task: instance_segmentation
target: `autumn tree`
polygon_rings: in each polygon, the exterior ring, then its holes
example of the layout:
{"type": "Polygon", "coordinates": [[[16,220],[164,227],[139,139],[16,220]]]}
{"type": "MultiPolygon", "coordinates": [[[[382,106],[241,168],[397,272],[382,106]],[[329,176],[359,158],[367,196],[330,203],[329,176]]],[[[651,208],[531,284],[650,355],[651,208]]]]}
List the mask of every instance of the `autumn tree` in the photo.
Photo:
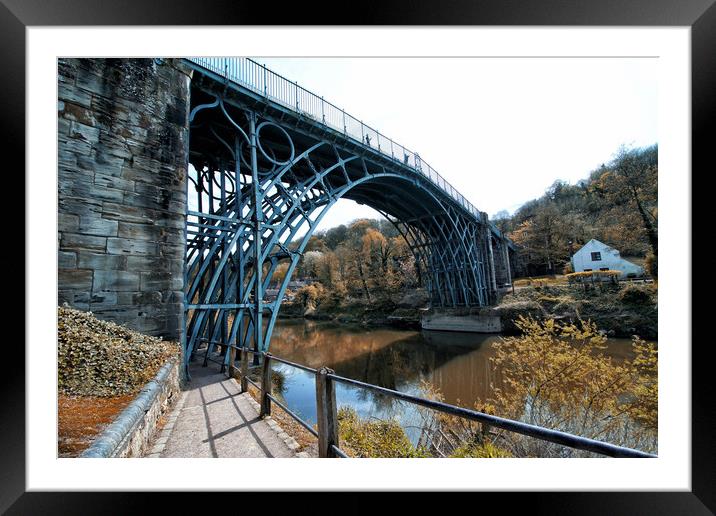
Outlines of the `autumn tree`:
{"type": "MultiPolygon", "coordinates": [[[[602,353],[606,346],[606,336],[598,331],[594,323],[561,324],[551,320],[540,322],[533,319],[520,317],[516,324],[523,334],[517,337],[505,337],[496,347],[496,355],[490,360],[502,370],[504,387],[494,389],[495,397],[487,401],[500,415],[537,425],[652,452],[656,450],[657,402],[657,347],[636,337],[633,342],[635,358],[619,363],[602,353]]],[[[503,438],[513,453],[519,456],[557,456],[571,452],[555,445],[513,435],[504,434],[503,438]]]]}
{"type": "Polygon", "coordinates": [[[658,150],[657,145],[643,149],[631,149],[623,147],[619,150],[607,170],[599,179],[598,186],[609,200],[616,205],[627,205],[636,211],[640,224],[640,228],[646,235],[652,254],[658,257],[658,219],[657,206],[658,150]]]}
{"type": "Polygon", "coordinates": [[[512,228],[511,219],[509,213],[505,210],[500,210],[490,218],[499,230],[504,233],[509,232],[512,228]]]}
{"type": "Polygon", "coordinates": [[[304,252],[296,271],[297,277],[316,280],[326,287],[326,294],[332,302],[337,302],[349,296],[361,297],[368,302],[387,299],[405,289],[419,286],[418,270],[414,255],[405,240],[392,223],[386,220],[358,219],[350,224],[318,232],[311,237],[310,241],[312,249],[304,252]]]}
{"type": "Polygon", "coordinates": [[[548,273],[554,274],[557,265],[565,262],[568,255],[567,222],[556,206],[552,202],[535,208],[533,216],[521,223],[510,235],[512,239],[530,253],[532,260],[544,265],[548,273]]]}

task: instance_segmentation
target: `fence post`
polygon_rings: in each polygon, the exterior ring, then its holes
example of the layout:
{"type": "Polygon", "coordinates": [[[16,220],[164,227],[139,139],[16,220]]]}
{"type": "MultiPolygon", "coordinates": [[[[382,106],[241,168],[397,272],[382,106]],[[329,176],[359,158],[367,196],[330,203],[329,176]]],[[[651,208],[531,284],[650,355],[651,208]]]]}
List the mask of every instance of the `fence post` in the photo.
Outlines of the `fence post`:
{"type": "Polygon", "coordinates": [[[234,344],[229,344],[229,366],[228,370],[229,374],[229,378],[234,378],[235,373],[236,369],[234,365],[236,357],[236,348],[234,344]]]}
{"type": "Polygon", "coordinates": [[[335,383],[327,376],[335,371],[325,367],[321,367],[316,374],[316,390],[317,412],[318,439],[319,457],[326,458],[333,458],[338,457],[331,446],[339,446],[338,430],[337,409],[335,391],[335,383]]]}
{"type": "Polygon", "coordinates": [[[271,378],[270,359],[270,355],[268,352],[264,354],[261,389],[261,402],[260,417],[269,416],[271,415],[271,406],[269,396],[272,392],[271,378]]]}
{"type": "Polygon", "coordinates": [[[246,348],[241,348],[241,371],[240,375],[241,387],[241,392],[248,392],[248,379],[247,381],[248,373],[248,352],[246,348]]]}

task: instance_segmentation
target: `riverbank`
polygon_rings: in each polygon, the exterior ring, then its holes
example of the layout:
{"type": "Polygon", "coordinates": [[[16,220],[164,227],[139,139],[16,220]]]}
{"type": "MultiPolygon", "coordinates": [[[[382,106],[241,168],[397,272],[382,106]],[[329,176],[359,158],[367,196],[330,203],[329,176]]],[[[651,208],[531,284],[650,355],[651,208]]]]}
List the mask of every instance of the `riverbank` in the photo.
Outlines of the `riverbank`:
{"type": "MultiPolygon", "coordinates": [[[[454,309],[450,311],[454,315],[482,313],[499,317],[505,334],[512,335],[519,333],[515,323],[519,316],[530,316],[539,320],[552,319],[563,322],[575,322],[579,320],[591,320],[610,337],[630,338],[633,334],[648,340],[658,340],[658,292],[656,284],[624,284],[614,285],[605,284],[601,285],[535,285],[522,287],[503,296],[495,307],[484,309],[454,309]]],[[[329,321],[366,327],[392,327],[417,330],[421,329],[421,317],[427,313],[427,295],[421,291],[411,291],[398,301],[384,300],[373,300],[370,304],[361,299],[351,299],[334,304],[320,303],[304,305],[299,302],[283,303],[281,310],[281,318],[302,318],[329,321]]]]}
{"type": "Polygon", "coordinates": [[[281,307],[280,318],[303,318],[311,320],[328,321],[371,328],[376,327],[392,327],[403,329],[419,330],[421,318],[428,304],[428,296],[424,290],[412,290],[396,300],[386,299],[374,299],[369,302],[356,298],[350,298],[336,302],[302,303],[298,301],[290,302],[284,302],[281,307]]]}
{"type": "Polygon", "coordinates": [[[655,284],[627,284],[616,285],[604,284],[595,286],[569,285],[535,286],[521,288],[504,296],[495,308],[501,317],[504,333],[515,334],[520,333],[514,323],[519,316],[531,316],[539,320],[553,319],[560,322],[575,322],[579,320],[590,320],[609,337],[629,338],[635,335],[647,340],[658,341],[658,290],[655,284]]]}

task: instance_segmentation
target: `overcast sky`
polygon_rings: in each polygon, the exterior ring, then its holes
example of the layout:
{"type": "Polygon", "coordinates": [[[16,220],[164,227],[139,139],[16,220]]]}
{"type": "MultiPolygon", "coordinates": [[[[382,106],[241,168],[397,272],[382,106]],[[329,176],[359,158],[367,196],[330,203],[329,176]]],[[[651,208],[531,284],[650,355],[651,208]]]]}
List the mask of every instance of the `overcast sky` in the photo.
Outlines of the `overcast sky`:
{"type": "MultiPolygon", "coordinates": [[[[478,208],[491,216],[503,209],[511,213],[525,202],[538,197],[558,178],[574,184],[610,158],[620,145],[646,146],[657,142],[657,59],[639,58],[257,58],[257,61],[331,102],[411,150],[416,152],[478,208]]],[[[363,216],[378,217],[371,209],[343,199],[323,219],[320,228],[331,227],[363,216]]]]}

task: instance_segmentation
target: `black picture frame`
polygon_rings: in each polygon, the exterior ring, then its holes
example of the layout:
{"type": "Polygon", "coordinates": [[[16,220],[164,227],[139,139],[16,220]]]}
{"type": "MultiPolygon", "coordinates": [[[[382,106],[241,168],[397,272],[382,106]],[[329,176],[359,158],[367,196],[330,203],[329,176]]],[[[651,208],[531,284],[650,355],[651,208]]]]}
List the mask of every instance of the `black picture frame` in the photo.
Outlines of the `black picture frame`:
{"type": "MultiPolygon", "coordinates": [[[[5,188],[25,192],[24,177],[16,171],[25,170],[25,29],[30,26],[93,25],[323,25],[504,25],[691,26],[692,58],[692,180],[707,171],[710,141],[707,135],[715,120],[716,76],[716,7],[713,0],[571,0],[490,0],[486,1],[456,0],[444,3],[418,0],[407,2],[385,1],[375,10],[367,4],[355,4],[350,16],[334,16],[336,4],[296,2],[279,7],[265,2],[206,0],[199,2],[176,0],[171,2],[139,0],[100,2],[93,0],[0,0],[0,54],[3,73],[0,83],[0,105],[2,109],[0,140],[16,174],[6,179],[5,188]]],[[[716,512],[716,454],[714,414],[714,387],[709,377],[708,342],[692,347],[692,491],[684,492],[509,493],[510,509],[523,504],[530,512],[557,514],[711,514],[716,512]]],[[[0,438],[0,510],[9,514],[92,513],[120,513],[145,512],[148,498],[158,498],[146,493],[55,493],[25,492],[25,355],[13,348],[11,360],[5,360],[1,377],[3,397],[0,438]]],[[[366,512],[372,503],[355,493],[342,498],[343,512],[366,512]]],[[[186,507],[187,497],[169,493],[160,500],[167,513],[173,504],[186,507]]],[[[17,251],[2,258],[5,271],[18,269],[17,251]]],[[[259,501],[254,497],[234,497],[232,503],[242,502],[244,511],[259,501]]],[[[484,505],[500,494],[482,493],[469,495],[484,505]]],[[[214,493],[204,502],[215,511],[222,497],[214,493]]],[[[424,504],[423,497],[415,493],[409,503],[424,504]]],[[[303,494],[294,493],[292,498],[299,504],[303,494]]],[[[684,171],[684,180],[689,180],[688,171],[684,171]]],[[[502,499],[497,507],[506,507],[502,499]]]]}

